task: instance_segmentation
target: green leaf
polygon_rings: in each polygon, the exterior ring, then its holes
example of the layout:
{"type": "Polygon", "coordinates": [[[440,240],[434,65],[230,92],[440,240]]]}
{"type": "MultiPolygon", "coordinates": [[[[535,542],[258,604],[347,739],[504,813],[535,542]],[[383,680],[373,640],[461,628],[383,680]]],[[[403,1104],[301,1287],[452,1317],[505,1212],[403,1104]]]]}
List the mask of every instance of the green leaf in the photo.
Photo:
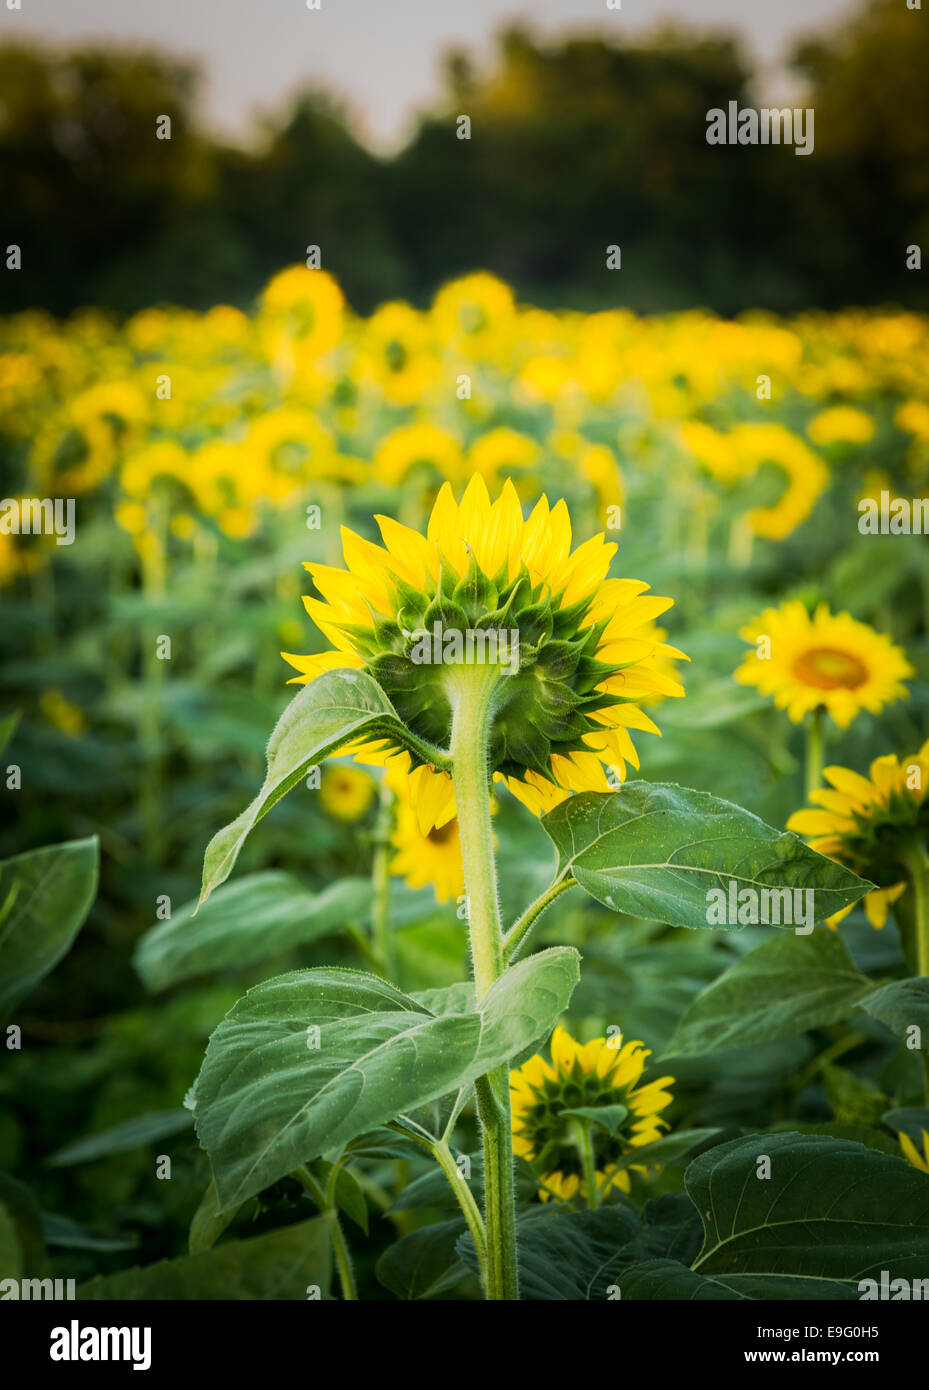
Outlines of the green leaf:
{"type": "Polygon", "coordinates": [[[23,1275],[23,1253],[16,1224],[6,1206],[0,1203],[0,1280],[10,1279],[17,1280],[23,1275]]]}
{"type": "Polygon", "coordinates": [[[929,977],[917,977],[891,982],[878,988],[859,1001],[861,1008],[884,1024],[896,1035],[906,1037],[910,1028],[917,1027],[921,1038],[926,1040],[923,1046],[923,1052],[929,1051],[929,977]]]}
{"type": "Polygon", "coordinates": [[[191,1127],[194,1118],[186,1109],[173,1109],[145,1114],[67,1144],[47,1158],[47,1165],[54,1167],[63,1167],[94,1160],[114,1154],[129,1152],[139,1147],[171,1137],[191,1127]]]}
{"type": "MultiPolygon", "coordinates": [[[[570,873],[587,893],[613,910],[692,929],[710,928],[708,891],[720,889],[727,899],[731,881],[738,889],[813,889],[814,920],[820,921],[861,898],[871,886],[844,867],[814,852],[794,833],[776,830],[742,808],[706,793],[670,784],[627,783],[620,792],[603,794],[587,792],[572,796],[542,818],[542,825],[559,850],[559,877],[570,873]]],[[[727,929],[736,930],[740,924],[732,921],[727,929]]]]}
{"type": "Polygon", "coordinates": [[[98,840],[93,837],[21,854],[0,863],[0,1017],[23,998],[66,954],[86,917],[96,893],[98,870],[98,840]]]}
{"type": "Polygon", "coordinates": [[[432,1298],[457,1288],[468,1276],[468,1269],[456,1255],[456,1244],[464,1229],[464,1221],[458,1219],[435,1223],[406,1235],[385,1250],[378,1260],[376,1270],[377,1279],[398,1298],[405,1300],[419,1300],[432,1298]]]}
{"type": "MultiPolygon", "coordinates": [[[[367,1203],[362,1189],[355,1175],[343,1165],[338,1171],[335,1188],[335,1201],[337,1208],[347,1216],[367,1235],[369,1228],[367,1203]]],[[[319,1159],[310,1164],[310,1170],[325,1191],[328,1186],[334,1164],[324,1159],[319,1159]]]]}
{"type": "Polygon", "coordinates": [[[650,1169],[657,1166],[665,1165],[685,1157],[698,1147],[704,1144],[720,1132],[717,1128],[704,1127],[687,1130],[679,1130],[647,1145],[641,1146],[619,1156],[610,1166],[615,1169],[622,1169],[634,1166],[644,1166],[650,1169]]]}
{"type": "Polygon", "coordinates": [[[188,1237],[188,1250],[190,1254],[196,1254],[211,1249],[236,1216],[240,1208],[236,1205],[225,1211],[220,1211],[215,1188],[215,1183],[211,1180],[191,1221],[188,1237]]]}
{"type": "Polygon", "coordinates": [[[189,1300],[194,1301],[306,1300],[308,1286],[317,1286],[325,1298],[330,1280],[330,1228],[325,1218],[316,1217],[246,1241],[232,1241],[210,1250],[94,1279],[77,1287],[78,1300],[109,1301],[189,1300]]]}
{"type": "MultiPolygon", "coordinates": [[[[517,1253],[519,1265],[520,1299],[527,1301],[597,1301],[606,1299],[624,1264],[622,1248],[641,1231],[639,1220],[632,1206],[617,1202],[593,1211],[576,1211],[557,1203],[529,1207],[520,1214],[517,1231],[517,1253]]],[[[473,1269],[477,1268],[472,1239],[467,1235],[460,1239],[458,1249],[462,1259],[473,1269]]]]}
{"type": "Polygon", "coordinates": [[[710,1149],[689,1164],[684,1183],[704,1222],[704,1244],[692,1268],[739,1294],[756,1298],[859,1298],[858,1281],[889,1271],[891,1277],[922,1278],[929,1266],[929,1180],[902,1160],[852,1142],[792,1133],[751,1135],[710,1149]],[[758,1161],[764,1155],[770,1159],[770,1177],[759,1177],[758,1161]]]}
{"type": "Polygon", "coordinates": [[[361,735],[372,738],[389,734],[398,742],[408,741],[409,735],[386,695],[371,677],[362,671],[340,669],[323,674],[305,686],[286,708],[271,736],[267,752],[267,773],[263,786],[247,810],[212,837],[205,854],[200,904],[229,876],[244,841],[256,823],[319,762],[361,735]]]}
{"type": "Polygon", "coordinates": [[[20,712],[16,711],[8,715],[0,718],[0,753],[2,753],[10,741],[17,726],[20,718],[20,712]]]}
{"type": "Polygon", "coordinates": [[[628,1115],[628,1108],[621,1105],[608,1105],[599,1107],[580,1107],[565,1109],[560,1112],[561,1116],[577,1117],[583,1120],[601,1127],[614,1136],[628,1115]]]}
{"type": "Polygon", "coordinates": [[[702,1276],[678,1261],[663,1258],[643,1261],[624,1269],[616,1281],[623,1301],[735,1301],[746,1296],[720,1283],[702,1276]]]}
{"type": "Polygon", "coordinates": [[[139,1242],[135,1239],[97,1235],[67,1217],[56,1214],[43,1212],[41,1216],[44,1239],[48,1245],[64,1248],[110,1252],[133,1250],[139,1242]]]}
{"type": "Polygon", "coordinates": [[[15,1230],[22,1274],[28,1277],[44,1274],[46,1260],[41,1215],[37,1204],[29,1188],[7,1174],[0,1172],[0,1202],[15,1230]]]}
{"type": "Polygon", "coordinates": [[[922,1153],[922,1131],[929,1133],[929,1107],[900,1107],[885,1111],[882,1116],[882,1121],[896,1135],[902,1131],[916,1144],[918,1151],[922,1153]]]}
{"type": "Polygon", "coordinates": [[[782,1038],[836,1022],[848,1016],[873,987],[871,981],[857,971],[838,933],[819,929],[808,936],[781,934],[767,938],[708,986],[688,1005],[666,1050],[666,1056],[690,1056],[782,1038]]]}
{"type": "Polygon", "coordinates": [[[213,1034],[193,1096],[199,1139],[210,1155],[221,1210],[239,1203],[307,1161],[341,1148],[367,1131],[474,1082],[547,1033],[566,1006],[578,975],[578,955],[571,948],[554,948],[531,956],[506,972],[482,1000],[480,1010],[436,1014],[380,978],[338,968],[292,972],[258,986],[237,1003],[213,1034]]]}
{"type": "Polygon", "coordinates": [[[133,962],[147,989],[158,991],[205,972],[244,967],[294,948],[305,946],[351,922],[362,926],[369,917],[373,889],[369,879],[349,878],[338,880],[320,892],[311,892],[292,875],[282,871],[267,871],[249,875],[221,887],[198,912],[194,900],[185,904],[169,919],[152,926],[139,941],[133,962]]]}

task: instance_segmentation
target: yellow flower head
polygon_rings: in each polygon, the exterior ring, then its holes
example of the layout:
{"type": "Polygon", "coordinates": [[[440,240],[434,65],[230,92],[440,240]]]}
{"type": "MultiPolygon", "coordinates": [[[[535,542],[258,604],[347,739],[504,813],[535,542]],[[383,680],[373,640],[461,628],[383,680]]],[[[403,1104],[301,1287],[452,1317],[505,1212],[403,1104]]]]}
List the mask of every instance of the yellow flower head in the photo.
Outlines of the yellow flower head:
{"type": "Polygon", "coordinates": [[[342,764],[330,764],[323,773],[320,788],[320,800],[325,810],[337,819],[349,822],[358,820],[371,807],[376,791],[376,785],[373,778],[359,767],[342,764]]]}
{"type": "MultiPolygon", "coordinates": [[[[902,758],[890,754],[872,761],[869,779],[849,769],[837,766],[826,767],[823,774],[830,787],[812,791],[810,798],[815,807],[798,811],[787,821],[787,828],[810,838],[811,848],[854,869],[857,873],[878,885],[863,901],[868,919],[877,930],[884,926],[890,906],[902,895],[908,883],[901,877],[904,867],[899,854],[914,837],[929,838],[929,739],[916,754],[902,758]]],[[[828,920],[833,927],[851,910],[850,906],[828,920]]]]}
{"type": "Polygon", "coordinates": [[[890,638],[853,619],[847,612],[834,614],[822,603],[811,617],[802,602],[794,600],[766,610],[739,633],[744,640],[757,646],[734,674],[741,684],[756,686],[764,695],[773,696],[778,708],[785,709],[794,724],[814,709],[825,709],[839,726],[845,729],[863,708],[874,714],[908,692],[901,682],[914,674],[903,652],[890,638]]]}
{"type": "Polygon", "coordinates": [[[857,444],[862,445],[868,443],[874,435],[875,427],[872,417],[862,411],[850,406],[832,406],[821,412],[810,421],[807,427],[807,433],[812,441],[822,447],[840,443],[857,444]]]}
{"type": "MultiPolygon", "coordinates": [[[[526,520],[510,480],[492,504],[482,477],[474,476],[458,504],[447,482],[440,491],[424,535],[385,516],[377,517],[384,545],[379,547],[342,528],[345,570],[314,563],[307,564],[322,599],[305,598],[306,608],[335,650],[312,656],[285,655],[305,683],[336,667],[365,667],[385,690],[401,718],[418,737],[442,749],[449,747],[456,667],[498,665],[490,741],[490,770],[538,815],[577,790],[610,790],[604,764],[623,778],[627,761],[639,765],[629,730],[659,732],[639,704],[662,695],[683,695],[682,687],[661,666],[661,659],[683,655],[654,637],[649,626],[673,601],[645,595],[648,586],[639,580],[606,578],[615,547],[598,534],[572,552],[570,520],[563,500],[552,509],[543,495],[526,520]]],[[[423,831],[454,815],[450,779],[422,763],[415,793],[423,831]]],[[[360,750],[364,760],[384,761],[382,748],[360,750]]]]}
{"type": "Polygon", "coordinates": [[[391,843],[397,852],[391,863],[391,873],[404,877],[410,888],[419,889],[431,884],[439,902],[455,901],[464,890],[463,866],[457,818],[453,816],[423,833],[420,829],[417,810],[411,799],[409,779],[400,771],[392,768],[387,774],[388,783],[396,793],[396,823],[391,843]]]}
{"type": "Polygon", "coordinates": [[[637,1041],[624,1042],[619,1035],[580,1045],[560,1026],[551,1037],[551,1063],[538,1054],[510,1073],[514,1152],[533,1164],[540,1180],[540,1194],[545,1201],[551,1194],[564,1200],[587,1196],[574,1118],[565,1111],[623,1106],[628,1114],[609,1126],[591,1126],[598,1192],[602,1193],[614,1186],[630,1191],[628,1169],[615,1167],[620,1156],[656,1141],[668,1126],[658,1115],[673,1099],[667,1088],[674,1080],[666,1076],[644,1085],[639,1084],[650,1051],[637,1041]]]}

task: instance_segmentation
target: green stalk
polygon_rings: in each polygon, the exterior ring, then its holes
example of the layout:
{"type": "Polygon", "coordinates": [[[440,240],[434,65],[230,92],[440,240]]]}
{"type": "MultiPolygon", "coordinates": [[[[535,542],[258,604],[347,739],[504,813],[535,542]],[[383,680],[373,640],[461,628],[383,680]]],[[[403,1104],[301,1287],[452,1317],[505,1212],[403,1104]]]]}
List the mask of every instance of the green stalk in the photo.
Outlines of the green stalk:
{"type": "MultiPolygon", "coordinates": [[[[476,998],[479,1002],[505,969],[490,815],[488,757],[494,689],[502,674],[498,667],[473,665],[453,668],[449,692],[452,707],[451,758],[468,909],[469,931],[476,998]]],[[[484,1161],[487,1262],[485,1293],[489,1301],[518,1299],[515,1199],[508,1068],[505,1064],[483,1078],[478,1090],[484,1161]]]]}
{"type": "Polygon", "coordinates": [[[571,1127],[575,1143],[582,1161],[587,1208],[595,1211],[599,1205],[600,1194],[597,1186],[595,1161],[591,1122],[575,1119],[571,1127]]]}
{"type": "Polygon", "coordinates": [[[813,710],[807,727],[806,766],[806,792],[808,801],[812,792],[820,788],[822,784],[823,750],[823,711],[821,707],[813,710]]]}
{"type": "Polygon", "coordinates": [[[372,914],[372,946],[379,974],[393,982],[396,978],[394,939],[388,920],[390,885],[390,856],[393,794],[384,781],[381,786],[378,814],[375,830],[375,844],[372,868],[372,880],[374,895],[372,914]]]}
{"type": "Polygon", "coordinates": [[[344,1301],[357,1301],[357,1292],[351,1260],[336,1208],[330,1201],[322,1186],[303,1164],[291,1173],[310,1195],[330,1225],[332,1243],[344,1301]]]}
{"type": "Polygon", "coordinates": [[[576,885],[574,878],[569,875],[551,884],[525,911],[504,937],[503,946],[504,961],[507,965],[512,962],[527,938],[538,917],[564,892],[576,885]]]}
{"type": "Polygon", "coordinates": [[[432,1153],[448,1180],[454,1194],[458,1201],[475,1245],[482,1280],[486,1288],[487,1276],[487,1254],[485,1229],[483,1220],[467,1181],[463,1178],[446,1140],[437,1140],[432,1147],[432,1153]]]}
{"type": "MultiPolygon", "coordinates": [[[[921,837],[915,836],[901,856],[910,877],[913,898],[917,972],[920,977],[929,976],[929,854],[921,837]]],[[[924,1095],[929,1106],[929,1055],[923,1046],[920,1053],[924,1076],[924,1095]]]]}

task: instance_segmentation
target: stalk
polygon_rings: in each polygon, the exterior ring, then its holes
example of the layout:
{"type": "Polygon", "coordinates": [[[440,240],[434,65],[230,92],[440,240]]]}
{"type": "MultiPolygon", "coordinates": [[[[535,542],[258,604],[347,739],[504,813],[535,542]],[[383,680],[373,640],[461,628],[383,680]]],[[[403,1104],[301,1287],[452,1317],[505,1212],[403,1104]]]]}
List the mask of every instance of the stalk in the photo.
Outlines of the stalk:
{"type": "MultiPolygon", "coordinates": [[[[915,938],[918,976],[929,977],[929,857],[925,844],[917,835],[900,856],[908,871],[913,895],[915,938]]],[[[920,1053],[924,1077],[924,1095],[929,1106],[929,1056],[923,1046],[920,1053]]]]}
{"type": "Polygon", "coordinates": [[[372,882],[374,897],[372,912],[372,944],[378,972],[389,981],[396,981],[394,937],[389,925],[390,855],[393,793],[382,781],[375,835],[375,844],[372,868],[372,882]]]}
{"type": "MultiPolygon", "coordinates": [[[[498,667],[473,665],[454,668],[450,682],[452,721],[450,753],[463,864],[475,992],[478,1003],[505,969],[489,802],[488,748],[493,710],[494,687],[502,675],[498,667]]],[[[484,1292],[490,1301],[518,1299],[515,1199],[508,1068],[505,1064],[481,1079],[478,1089],[484,1160],[487,1267],[484,1292]]]]}
{"type": "Polygon", "coordinates": [[[823,708],[817,708],[812,711],[807,728],[806,769],[806,791],[808,800],[812,792],[820,788],[822,781],[823,753],[823,708]]]}
{"type": "Polygon", "coordinates": [[[337,1210],[322,1186],[303,1164],[290,1174],[304,1187],[318,1207],[322,1216],[329,1222],[334,1255],[338,1271],[344,1301],[357,1301],[357,1293],[351,1259],[341,1226],[337,1210]]]}

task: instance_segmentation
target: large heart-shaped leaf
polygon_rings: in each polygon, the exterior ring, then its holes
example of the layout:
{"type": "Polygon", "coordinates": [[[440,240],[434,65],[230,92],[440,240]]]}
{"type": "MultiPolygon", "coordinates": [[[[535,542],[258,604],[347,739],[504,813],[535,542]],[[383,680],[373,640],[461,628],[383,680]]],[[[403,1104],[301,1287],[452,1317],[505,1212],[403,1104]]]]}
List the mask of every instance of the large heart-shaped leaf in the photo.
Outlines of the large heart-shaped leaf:
{"type": "Polygon", "coordinates": [[[369,916],[373,890],[369,879],[341,878],[320,892],[311,892],[292,875],[282,871],[266,871],[249,875],[220,887],[199,912],[194,901],[185,904],[167,920],[151,927],[139,941],[133,962],[147,989],[158,991],[204,972],[249,966],[293,948],[306,945],[348,923],[363,925],[369,916]]]}
{"type": "Polygon", "coordinates": [[[228,1242],[219,1247],[94,1279],[76,1288],[78,1300],[105,1301],[200,1300],[306,1300],[309,1288],[319,1288],[320,1296],[326,1297],[330,1276],[330,1225],[324,1217],[315,1217],[252,1239],[228,1242]]]}
{"type": "Polygon", "coordinates": [[[324,674],[306,685],[285,709],[268,742],[266,779],[256,798],[239,817],[214,835],[205,853],[200,903],[229,876],[244,841],[256,823],[321,760],[360,736],[390,735],[400,741],[408,740],[408,733],[381,688],[366,672],[341,668],[324,674]]]}
{"type": "Polygon", "coordinates": [[[924,1278],[929,1267],[929,1180],[904,1161],[850,1141],[790,1133],[751,1135],[710,1149],[689,1164],[684,1183],[704,1222],[704,1243],[692,1269],[740,1295],[756,1298],[859,1298],[859,1281],[889,1272],[890,1277],[924,1278]]]}
{"type": "Polygon", "coordinates": [[[306,1161],[340,1147],[374,1127],[468,1085],[546,1035],[566,1006],[578,975],[578,954],[570,948],[552,948],[529,958],[507,971],[481,1002],[481,1009],[437,1014],[379,978],[340,968],[293,972],[268,981],[243,997],[213,1034],[193,1095],[198,1133],[211,1158],[220,1210],[241,1202],[306,1161]]]}
{"type": "MultiPolygon", "coordinates": [[[[594,898],[617,911],[691,929],[722,925],[712,919],[710,891],[722,892],[728,904],[731,891],[756,890],[759,906],[769,902],[773,925],[783,925],[787,907],[764,890],[812,890],[813,920],[820,921],[858,900],[871,886],[848,869],[814,852],[794,833],[774,829],[743,808],[709,794],[671,784],[627,783],[619,793],[584,793],[568,798],[542,819],[542,825],[559,850],[559,876],[570,874],[594,898]]],[[[791,926],[808,905],[806,897],[791,905],[791,926]]],[[[726,925],[732,930],[747,923],[732,919],[726,925]]]]}
{"type": "Polygon", "coordinates": [[[688,1005],[666,1050],[669,1056],[698,1055],[785,1037],[830,1024],[850,1014],[861,999],[873,989],[872,982],[858,972],[838,935],[823,928],[806,937],[783,933],[771,937],[742,958],[704,990],[688,1005]]]}
{"type": "Polygon", "coordinates": [[[69,949],[95,898],[98,870],[98,843],[95,836],[25,853],[0,863],[0,1019],[50,971],[69,949]]]}

